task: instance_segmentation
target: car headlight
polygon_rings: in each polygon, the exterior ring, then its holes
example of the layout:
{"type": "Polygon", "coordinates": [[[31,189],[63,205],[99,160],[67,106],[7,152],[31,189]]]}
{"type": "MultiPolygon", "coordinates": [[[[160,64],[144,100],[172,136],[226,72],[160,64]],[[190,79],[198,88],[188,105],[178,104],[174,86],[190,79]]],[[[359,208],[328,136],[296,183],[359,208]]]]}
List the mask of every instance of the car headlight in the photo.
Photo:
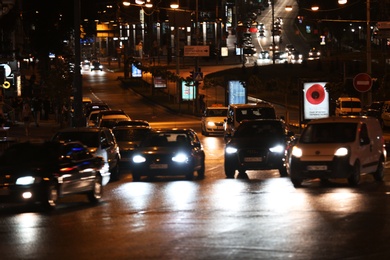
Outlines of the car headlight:
{"type": "Polygon", "coordinates": [[[337,156],[344,156],[348,155],[348,149],[344,147],[340,147],[342,148],[338,148],[335,153],[334,155],[337,156]]]}
{"type": "Polygon", "coordinates": [[[37,183],[42,179],[39,177],[29,176],[25,176],[23,177],[19,177],[16,181],[16,185],[30,185],[36,183],[37,183]]]}
{"type": "Polygon", "coordinates": [[[268,149],[270,150],[270,151],[274,153],[282,153],[284,151],[284,147],[281,145],[277,145],[268,149]]]}
{"type": "Polygon", "coordinates": [[[146,161],[146,158],[143,156],[139,155],[135,155],[133,158],[133,162],[136,163],[142,163],[146,161]]]}
{"type": "Polygon", "coordinates": [[[178,154],[173,157],[172,156],[172,161],[176,162],[181,163],[187,162],[189,158],[188,157],[186,154],[182,153],[178,153],[178,154]]]}
{"type": "Polygon", "coordinates": [[[227,147],[225,150],[227,154],[232,154],[237,152],[237,148],[233,147],[227,147]]]}
{"type": "Polygon", "coordinates": [[[215,123],[210,121],[206,123],[208,124],[207,125],[211,127],[215,126],[215,123]]]}
{"type": "Polygon", "coordinates": [[[291,151],[292,156],[299,158],[302,156],[302,149],[301,149],[298,147],[294,146],[292,149],[292,153],[291,151]]]}

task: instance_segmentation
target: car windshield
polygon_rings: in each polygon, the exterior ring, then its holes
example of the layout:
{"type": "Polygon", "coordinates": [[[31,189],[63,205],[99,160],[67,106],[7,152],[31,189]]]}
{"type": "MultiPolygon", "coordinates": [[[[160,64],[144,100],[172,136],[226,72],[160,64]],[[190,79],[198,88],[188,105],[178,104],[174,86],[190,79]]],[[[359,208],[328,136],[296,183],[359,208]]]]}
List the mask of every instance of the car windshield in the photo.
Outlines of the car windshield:
{"type": "Polygon", "coordinates": [[[260,122],[250,122],[241,124],[237,129],[238,130],[234,133],[234,137],[247,137],[251,138],[256,137],[264,137],[278,135],[282,135],[284,134],[284,130],[281,124],[281,122],[277,121],[264,121],[260,122]]]}
{"type": "Polygon", "coordinates": [[[342,103],[342,107],[347,108],[361,108],[361,102],[357,101],[343,101],[342,103]]]}
{"type": "Polygon", "coordinates": [[[240,121],[248,119],[248,120],[259,119],[271,119],[276,118],[275,112],[273,108],[269,107],[257,107],[255,108],[249,108],[237,109],[236,113],[237,113],[236,119],[239,123],[240,121]]]}
{"type": "Polygon", "coordinates": [[[309,124],[305,129],[300,137],[300,143],[342,143],[352,142],[355,140],[356,136],[357,123],[322,123],[320,124],[309,124]]]}
{"type": "Polygon", "coordinates": [[[141,144],[140,146],[145,147],[178,147],[184,145],[189,144],[189,140],[186,134],[182,133],[173,132],[171,133],[157,133],[149,134],[141,144]]]}
{"type": "Polygon", "coordinates": [[[59,132],[54,138],[55,140],[60,141],[66,142],[73,141],[79,141],[88,147],[98,147],[99,145],[99,132],[59,132]]]}
{"type": "Polygon", "coordinates": [[[117,141],[120,142],[129,142],[140,141],[144,139],[147,134],[150,130],[148,129],[142,129],[139,128],[135,129],[114,129],[113,132],[117,141]]]}
{"type": "Polygon", "coordinates": [[[209,117],[226,117],[227,115],[227,109],[207,109],[206,112],[206,116],[209,117]]]}

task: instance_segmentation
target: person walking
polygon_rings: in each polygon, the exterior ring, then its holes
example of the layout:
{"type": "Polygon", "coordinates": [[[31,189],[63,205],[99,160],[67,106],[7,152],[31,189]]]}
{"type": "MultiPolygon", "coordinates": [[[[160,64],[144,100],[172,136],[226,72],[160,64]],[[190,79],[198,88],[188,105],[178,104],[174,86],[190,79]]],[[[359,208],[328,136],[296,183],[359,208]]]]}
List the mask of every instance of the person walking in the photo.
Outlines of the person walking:
{"type": "Polygon", "coordinates": [[[26,99],[23,104],[22,113],[23,123],[24,121],[25,135],[28,136],[29,136],[29,130],[31,118],[31,108],[28,101],[26,99]]]}

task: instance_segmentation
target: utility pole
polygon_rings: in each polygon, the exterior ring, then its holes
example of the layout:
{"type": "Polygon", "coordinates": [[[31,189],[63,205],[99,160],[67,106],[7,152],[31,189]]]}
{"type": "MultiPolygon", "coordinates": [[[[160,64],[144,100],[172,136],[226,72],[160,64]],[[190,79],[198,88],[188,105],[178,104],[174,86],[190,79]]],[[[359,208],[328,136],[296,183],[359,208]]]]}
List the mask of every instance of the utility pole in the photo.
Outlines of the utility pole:
{"type": "Polygon", "coordinates": [[[80,5],[80,0],[74,0],[74,25],[75,29],[74,34],[75,66],[73,88],[74,94],[74,98],[73,102],[74,110],[73,126],[85,126],[84,118],[82,112],[82,88],[81,69],[80,65],[81,61],[80,36],[80,12],[81,14],[80,5]]]}

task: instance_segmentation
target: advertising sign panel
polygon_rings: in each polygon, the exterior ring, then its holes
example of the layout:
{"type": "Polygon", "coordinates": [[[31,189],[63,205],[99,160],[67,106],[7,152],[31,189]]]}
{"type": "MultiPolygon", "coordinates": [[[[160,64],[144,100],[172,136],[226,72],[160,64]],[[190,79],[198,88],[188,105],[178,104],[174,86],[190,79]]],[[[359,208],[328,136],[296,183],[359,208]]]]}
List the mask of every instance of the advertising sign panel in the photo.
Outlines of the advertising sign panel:
{"type": "Polygon", "coordinates": [[[154,88],[165,88],[167,87],[166,80],[167,79],[164,79],[160,76],[156,77],[158,76],[154,77],[154,88]]]}
{"type": "Polygon", "coordinates": [[[182,100],[185,101],[191,101],[195,100],[196,87],[194,86],[194,82],[192,82],[189,84],[183,81],[182,84],[182,100]]]}
{"type": "Polygon", "coordinates": [[[229,81],[228,86],[228,104],[246,104],[247,102],[247,96],[246,89],[241,81],[229,81]]]}
{"type": "Polygon", "coordinates": [[[132,77],[142,77],[142,70],[138,69],[135,65],[136,64],[132,64],[131,70],[132,74],[131,73],[132,77]]]}
{"type": "Polygon", "coordinates": [[[306,82],[303,86],[303,108],[304,112],[303,115],[305,120],[309,120],[327,117],[330,115],[329,99],[329,95],[325,87],[326,82],[306,82]]]}

